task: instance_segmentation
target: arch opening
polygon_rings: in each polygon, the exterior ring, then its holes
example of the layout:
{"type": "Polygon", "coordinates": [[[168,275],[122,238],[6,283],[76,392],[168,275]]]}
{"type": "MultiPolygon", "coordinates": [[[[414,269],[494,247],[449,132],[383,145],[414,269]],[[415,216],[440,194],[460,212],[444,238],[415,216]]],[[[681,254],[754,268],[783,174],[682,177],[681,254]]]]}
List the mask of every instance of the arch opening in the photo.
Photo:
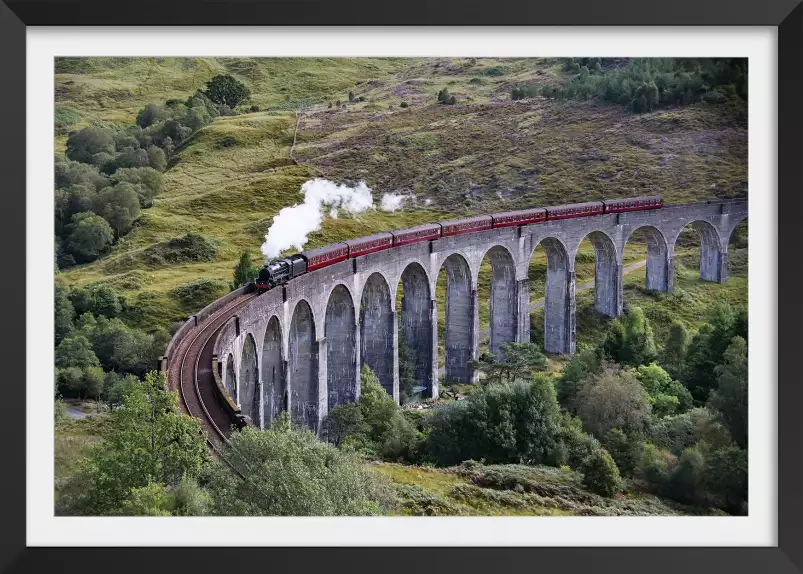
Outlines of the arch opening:
{"type": "Polygon", "coordinates": [[[592,253],[578,249],[575,255],[575,272],[579,275],[581,267],[590,262],[589,255],[594,257],[593,275],[594,307],[596,311],[610,317],[616,317],[621,311],[621,303],[619,295],[619,271],[616,250],[612,240],[605,234],[599,231],[594,231],[585,236],[594,248],[592,253]]]}
{"type": "Polygon", "coordinates": [[[349,291],[342,285],[337,285],[333,290],[329,298],[326,311],[324,327],[326,340],[328,410],[330,411],[338,405],[355,402],[356,398],[356,331],[354,306],[349,291]]]}
{"type": "Polygon", "coordinates": [[[362,293],[360,309],[361,349],[361,360],[362,364],[368,365],[377,376],[382,386],[390,395],[394,397],[394,337],[395,315],[391,300],[389,287],[383,276],[378,273],[373,273],[367,280],[362,293]]]}
{"type": "Polygon", "coordinates": [[[469,362],[474,358],[475,340],[474,309],[476,293],[472,289],[471,270],[465,258],[458,254],[452,254],[443,262],[438,280],[438,291],[442,293],[442,278],[445,274],[445,305],[443,331],[439,328],[439,339],[444,338],[444,377],[446,381],[465,384],[473,382],[474,374],[469,362]]]}
{"type": "Polygon", "coordinates": [[[747,279],[748,275],[748,224],[747,219],[742,219],[731,231],[728,242],[727,259],[727,278],[736,277],[747,279]]]}
{"type": "Polygon", "coordinates": [[[515,342],[518,317],[517,311],[518,307],[515,261],[509,251],[503,247],[494,246],[485,255],[479,271],[478,296],[480,333],[478,337],[482,350],[487,342],[488,351],[501,358],[501,345],[508,342],[515,342]]]}
{"type": "Polygon", "coordinates": [[[684,267],[690,268],[698,266],[700,279],[704,281],[723,282],[727,280],[727,257],[726,252],[721,252],[719,235],[716,229],[706,221],[698,220],[691,223],[682,228],[675,241],[674,248],[677,261],[684,267]]]}
{"type": "Polygon", "coordinates": [[[241,355],[239,375],[239,386],[238,403],[242,413],[248,416],[255,425],[260,425],[260,395],[258,391],[258,366],[255,341],[251,333],[246,335],[241,355]]]}
{"type": "Polygon", "coordinates": [[[291,391],[291,419],[293,424],[306,426],[313,430],[317,430],[318,422],[318,343],[315,336],[315,323],[311,308],[305,300],[300,300],[296,306],[293,313],[290,329],[289,352],[289,387],[291,391]]]}
{"type": "Polygon", "coordinates": [[[400,394],[407,393],[410,400],[432,397],[435,391],[434,386],[437,382],[433,377],[434,346],[432,328],[433,300],[430,291],[429,279],[423,267],[417,263],[411,263],[403,271],[396,299],[397,314],[401,317],[398,327],[398,336],[400,383],[400,394]]]}
{"type": "Polygon", "coordinates": [[[535,318],[543,312],[543,332],[539,329],[532,329],[531,338],[537,340],[543,337],[543,345],[546,352],[564,354],[573,353],[575,344],[574,326],[572,325],[573,311],[570,307],[574,294],[569,292],[572,285],[569,259],[566,249],[558,239],[549,237],[541,240],[532,253],[529,272],[530,282],[534,295],[529,312],[535,312],[535,318]],[[538,295],[543,292],[543,299],[539,300],[538,295]],[[538,245],[543,248],[542,254],[538,249],[538,245]]]}
{"type": "Polygon", "coordinates": [[[272,316],[268,323],[263,344],[262,357],[263,407],[263,428],[269,428],[283,410],[287,410],[288,399],[282,343],[281,329],[278,317],[272,316]]]}
{"type": "MultiPolygon", "coordinates": [[[[668,246],[664,235],[656,228],[652,226],[643,226],[634,229],[625,242],[625,256],[631,255],[638,255],[638,261],[647,261],[643,265],[646,274],[645,285],[647,290],[663,292],[673,291],[673,278],[670,271],[668,246]]],[[[637,261],[634,265],[641,265],[637,261]]]]}
{"type": "Polygon", "coordinates": [[[237,399],[237,383],[234,362],[234,358],[233,354],[229,354],[226,360],[226,364],[225,375],[223,383],[226,390],[231,398],[236,401],[237,399]]]}

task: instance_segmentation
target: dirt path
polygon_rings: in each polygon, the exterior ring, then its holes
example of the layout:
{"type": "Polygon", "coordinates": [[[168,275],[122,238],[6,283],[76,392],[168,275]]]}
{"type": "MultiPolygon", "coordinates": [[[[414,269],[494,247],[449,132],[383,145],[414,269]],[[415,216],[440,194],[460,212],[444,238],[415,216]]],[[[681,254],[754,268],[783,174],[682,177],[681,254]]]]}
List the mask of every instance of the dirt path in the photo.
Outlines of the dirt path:
{"type": "MultiPolygon", "coordinates": [[[[623,274],[626,274],[643,267],[646,265],[646,260],[642,260],[628,265],[623,268],[623,274]]],[[[583,283],[576,286],[576,291],[586,290],[594,287],[594,279],[583,283]]],[[[532,312],[543,307],[545,302],[543,298],[530,304],[530,312],[532,312]]],[[[479,338],[481,342],[487,337],[489,336],[489,327],[480,331],[479,338]]],[[[440,367],[438,371],[439,376],[445,374],[445,367],[440,367]]]]}

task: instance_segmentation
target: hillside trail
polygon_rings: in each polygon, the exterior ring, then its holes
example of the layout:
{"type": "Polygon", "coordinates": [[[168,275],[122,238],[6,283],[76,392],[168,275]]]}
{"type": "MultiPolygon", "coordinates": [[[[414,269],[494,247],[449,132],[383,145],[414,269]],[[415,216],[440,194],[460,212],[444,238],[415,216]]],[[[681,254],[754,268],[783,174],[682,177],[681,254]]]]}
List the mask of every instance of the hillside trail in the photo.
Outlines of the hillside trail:
{"type": "MultiPolygon", "coordinates": [[[[626,274],[640,268],[644,267],[646,264],[646,260],[642,260],[628,265],[623,268],[623,274],[626,274]]],[[[576,291],[586,290],[594,287],[594,281],[593,279],[576,286],[576,291]]],[[[529,309],[530,313],[543,307],[545,302],[543,298],[531,304],[529,309]]],[[[489,327],[480,331],[479,340],[482,341],[489,335],[489,327]]],[[[440,367],[438,371],[439,375],[445,375],[445,367],[440,367]]]]}

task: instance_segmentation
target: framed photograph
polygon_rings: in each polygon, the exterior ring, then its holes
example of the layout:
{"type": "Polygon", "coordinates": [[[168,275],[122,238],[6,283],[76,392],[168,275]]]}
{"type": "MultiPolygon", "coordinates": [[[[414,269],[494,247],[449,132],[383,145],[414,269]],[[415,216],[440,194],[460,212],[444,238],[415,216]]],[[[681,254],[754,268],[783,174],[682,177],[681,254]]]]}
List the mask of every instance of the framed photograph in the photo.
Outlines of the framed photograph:
{"type": "Polygon", "coordinates": [[[426,566],[483,570],[505,562],[573,569],[803,572],[799,367],[801,306],[799,300],[801,90],[803,8],[794,0],[740,6],[725,2],[683,3],[653,11],[627,1],[554,5],[408,2],[402,5],[319,2],[167,2],[125,5],[3,0],[0,10],[4,124],[0,181],[6,203],[7,381],[21,381],[2,404],[8,466],[0,564],[8,571],[115,569],[154,570],[280,567],[307,569],[383,562],[397,570],[426,566]]]}

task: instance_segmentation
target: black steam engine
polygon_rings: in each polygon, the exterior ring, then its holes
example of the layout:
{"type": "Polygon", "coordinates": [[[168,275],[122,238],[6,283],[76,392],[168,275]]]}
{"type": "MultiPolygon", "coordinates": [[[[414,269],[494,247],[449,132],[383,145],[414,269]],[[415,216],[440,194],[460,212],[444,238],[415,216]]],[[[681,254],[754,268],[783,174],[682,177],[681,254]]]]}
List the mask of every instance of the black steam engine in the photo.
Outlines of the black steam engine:
{"type": "Polygon", "coordinates": [[[307,272],[307,261],[304,256],[297,254],[281,259],[277,259],[273,261],[261,268],[255,280],[255,287],[258,292],[263,292],[282,284],[307,272]]]}

